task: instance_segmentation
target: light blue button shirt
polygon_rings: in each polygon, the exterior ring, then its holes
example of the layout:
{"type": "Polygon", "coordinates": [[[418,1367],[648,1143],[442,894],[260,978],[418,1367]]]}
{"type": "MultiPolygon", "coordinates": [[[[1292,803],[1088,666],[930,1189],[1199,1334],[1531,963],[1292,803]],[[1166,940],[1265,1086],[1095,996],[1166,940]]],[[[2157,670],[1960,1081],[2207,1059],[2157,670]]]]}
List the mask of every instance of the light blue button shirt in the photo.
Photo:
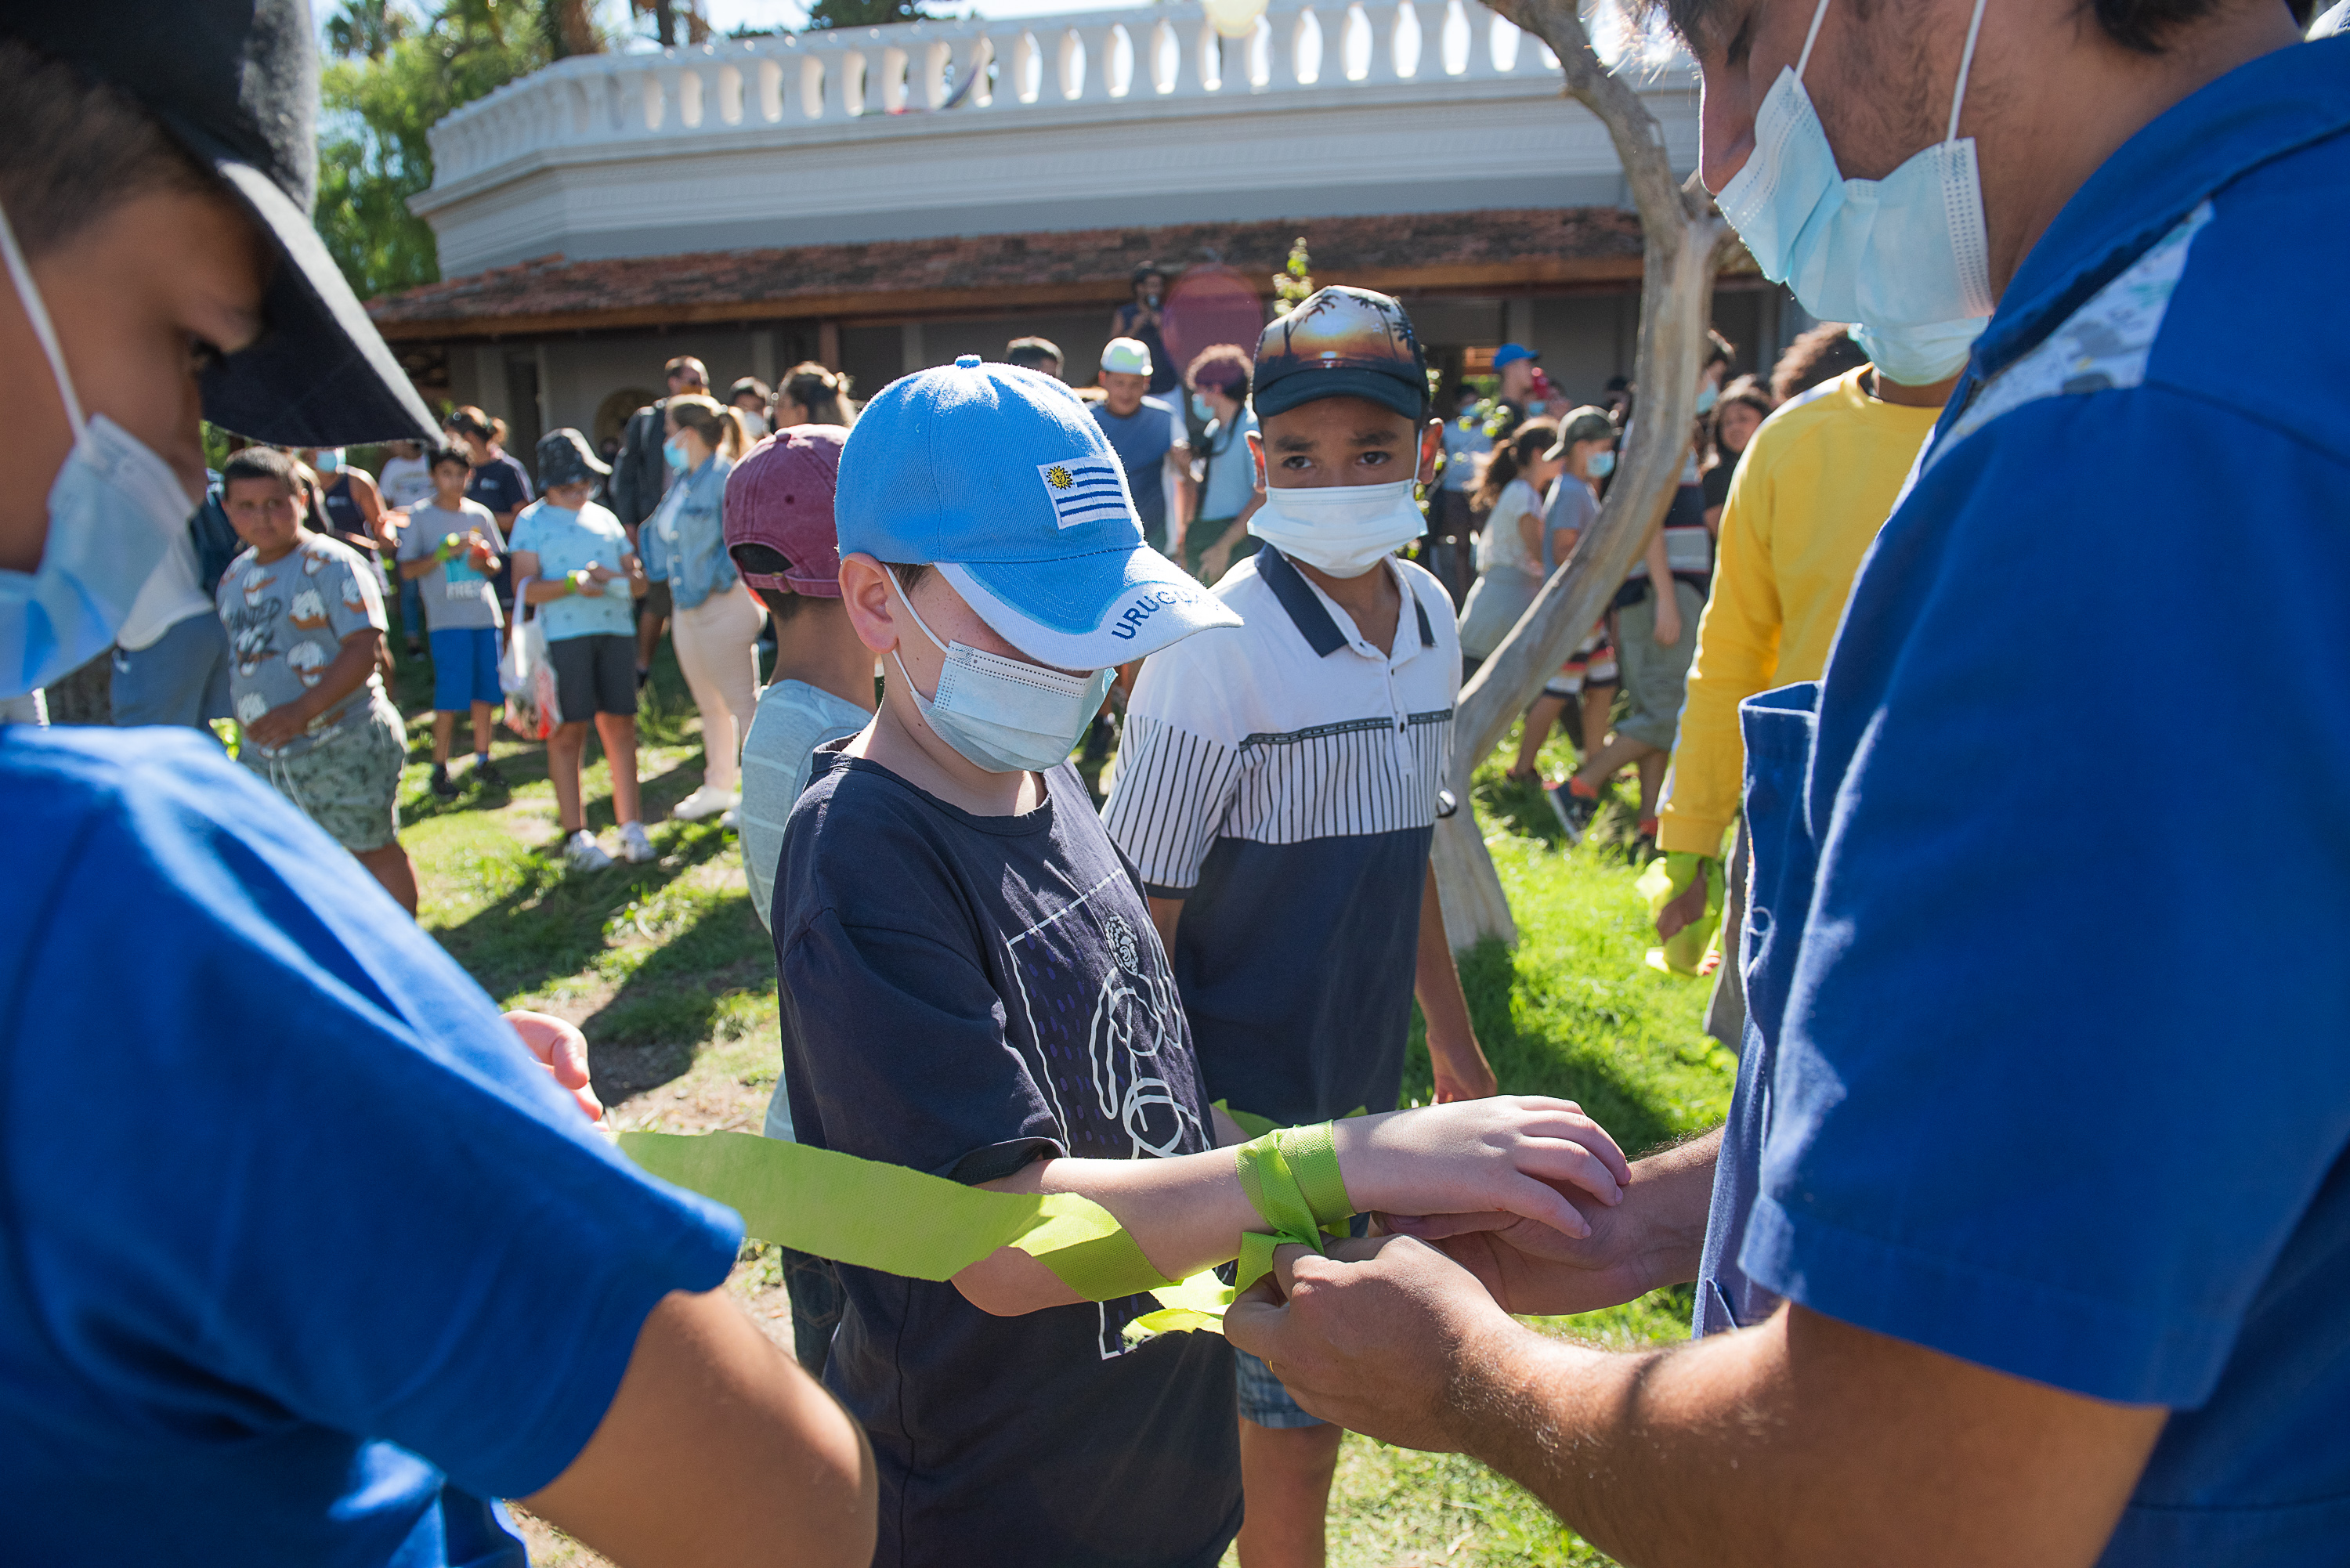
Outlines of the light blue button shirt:
{"type": "Polygon", "coordinates": [[[723,503],[726,479],[734,464],[715,453],[673,485],[639,531],[639,551],[650,578],[670,583],[673,604],[681,610],[695,607],[712,595],[730,591],[739,578],[723,536],[723,503]]]}

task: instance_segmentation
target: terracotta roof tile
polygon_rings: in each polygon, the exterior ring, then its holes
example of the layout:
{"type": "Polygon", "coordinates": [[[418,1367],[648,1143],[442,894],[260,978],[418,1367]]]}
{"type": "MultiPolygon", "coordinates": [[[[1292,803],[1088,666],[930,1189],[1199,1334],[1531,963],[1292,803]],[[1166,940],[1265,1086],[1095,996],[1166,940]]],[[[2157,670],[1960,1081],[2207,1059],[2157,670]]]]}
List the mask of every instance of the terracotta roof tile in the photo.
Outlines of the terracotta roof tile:
{"type": "Polygon", "coordinates": [[[369,313],[390,337],[412,338],[752,318],[931,313],[957,308],[1124,298],[1132,266],[1149,257],[1178,265],[1215,256],[1249,275],[1271,278],[1301,233],[1308,240],[1315,277],[1398,289],[1638,277],[1642,246],[1637,216],[1619,208],[1579,207],[1180,225],[907,240],[581,261],[549,255],[426,286],[370,302],[369,313]]]}

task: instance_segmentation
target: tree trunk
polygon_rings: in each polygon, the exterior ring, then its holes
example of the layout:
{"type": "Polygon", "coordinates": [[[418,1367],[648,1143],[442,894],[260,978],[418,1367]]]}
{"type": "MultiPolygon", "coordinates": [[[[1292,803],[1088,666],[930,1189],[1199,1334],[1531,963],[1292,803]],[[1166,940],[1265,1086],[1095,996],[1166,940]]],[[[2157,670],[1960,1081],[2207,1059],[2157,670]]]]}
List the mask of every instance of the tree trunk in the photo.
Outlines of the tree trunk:
{"type": "Polygon", "coordinates": [[[1561,62],[1566,93],[1600,119],[1612,138],[1642,222],[1645,253],[1635,379],[1638,393],[1636,421],[1598,517],[1503,643],[1463,689],[1456,717],[1450,786],[1464,809],[1438,824],[1433,854],[1450,942],[1459,951],[1492,936],[1514,943],[1516,929],[1470,804],[1471,774],[1602,614],[1663,516],[1684,466],[1695,412],[1695,381],[1703,358],[1715,275],[1735,237],[1694,175],[1685,186],[1674,179],[1659,128],[1634,90],[1599,64],[1572,0],[1490,0],[1492,7],[1548,45],[1561,62]]]}

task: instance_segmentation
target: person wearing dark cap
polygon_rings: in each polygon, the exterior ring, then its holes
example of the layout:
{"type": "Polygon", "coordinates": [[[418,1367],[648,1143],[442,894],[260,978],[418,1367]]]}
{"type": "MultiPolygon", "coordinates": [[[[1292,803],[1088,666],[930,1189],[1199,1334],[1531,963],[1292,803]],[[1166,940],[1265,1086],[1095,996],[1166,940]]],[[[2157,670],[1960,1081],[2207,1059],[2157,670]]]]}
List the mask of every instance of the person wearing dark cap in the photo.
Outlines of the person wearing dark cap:
{"type": "MultiPolygon", "coordinates": [[[[510,1020],[297,808],[192,731],[12,728],[0,746],[0,805],[16,834],[0,918],[0,1199],[8,1215],[0,1282],[0,1499],[15,1561],[520,1565],[525,1552],[497,1498],[520,1498],[564,1529],[630,1563],[868,1563],[874,1533],[868,1458],[854,1426],[723,1294],[742,1231],[734,1215],[644,1177],[598,1135],[578,1032],[535,1013],[510,1020]]],[[[307,8],[280,0],[126,0],[108,6],[10,6],[0,16],[0,366],[18,397],[0,483],[0,698],[29,690],[102,653],[203,488],[202,419],[268,445],[312,447],[432,437],[433,423],[311,229],[317,65],[307,8]]]]}
{"type": "MultiPolygon", "coordinates": [[[[776,638],[775,670],[758,700],[743,749],[738,831],[745,877],[755,914],[772,929],[773,888],[790,810],[806,784],[816,747],[862,731],[877,708],[874,655],[858,638],[842,603],[834,502],[845,427],[806,425],[784,429],[754,450],[726,478],[723,516],[724,543],[746,586],[768,609],[776,638]]],[[[844,1304],[837,1275],[829,1261],[785,1248],[783,1254],[797,1355],[804,1367],[819,1376],[844,1304]]],[[[791,1142],[795,1137],[787,1085],[780,1075],[764,1121],[764,1135],[791,1142]]]]}
{"type": "MultiPolygon", "coordinates": [[[[1423,530],[1413,486],[1431,477],[1441,428],[1430,416],[1424,359],[1403,306],[1383,294],[1330,286],[1266,327],[1255,351],[1259,505],[1247,524],[1263,547],[1229,568],[1213,591],[1244,623],[1237,629],[1180,642],[1146,659],[1132,696],[1105,826],[1141,874],[1194,1038],[1210,1098],[1288,1126],[1397,1105],[1415,995],[1424,1012],[1439,1101],[1492,1096],[1497,1085],[1471,1025],[1430,866],[1433,826],[1441,811],[1461,663],[1451,597],[1431,574],[1392,555],[1423,530]]],[[[1324,1515],[1341,1433],[1303,1411],[1261,1363],[1243,1358],[1240,1371],[1241,1451],[1249,1507],[1240,1550],[1248,1567],[1321,1562],[1324,1515]]]]}
{"type": "Polygon", "coordinates": [[[543,472],[564,476],[518,516],[510,544],[515,577],[522,585],[517,619],[534,614],[540,623],[556,682],[560,720],[547,742],[548,775],[557,799],[563,857],[571,869],[593,873],[613,861],[587,826],[581,767],[591,727],[605,750],[622,858],[639,865],[658,856],[643,827],[637,760],[638,688],[632,675],[631,601],[646,592],[647,576],[615,514],[591,499],[598,480],[609,472],[576,430],[564,429],[544,437],[537,452],[543,472]]]}

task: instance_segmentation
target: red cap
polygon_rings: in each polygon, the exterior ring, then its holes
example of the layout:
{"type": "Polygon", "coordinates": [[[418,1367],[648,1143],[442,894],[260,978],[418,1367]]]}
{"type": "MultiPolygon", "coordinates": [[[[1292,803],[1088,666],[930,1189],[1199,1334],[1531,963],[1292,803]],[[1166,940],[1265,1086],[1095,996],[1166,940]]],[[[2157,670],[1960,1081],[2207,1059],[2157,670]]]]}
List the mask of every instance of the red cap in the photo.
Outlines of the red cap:
{"type": "Polygon", "coordinates": [[[849,431],[839,425],[800,425],[785,429],[762,441],[732,470],[725,485],[722,512],[723,540],[731,554],[738,545],[757,545],[775,550],[791,564],[782,575],[754,572],[737,566],[750,588],[840,598],[835,498],[841,452],[849,431]]]}

